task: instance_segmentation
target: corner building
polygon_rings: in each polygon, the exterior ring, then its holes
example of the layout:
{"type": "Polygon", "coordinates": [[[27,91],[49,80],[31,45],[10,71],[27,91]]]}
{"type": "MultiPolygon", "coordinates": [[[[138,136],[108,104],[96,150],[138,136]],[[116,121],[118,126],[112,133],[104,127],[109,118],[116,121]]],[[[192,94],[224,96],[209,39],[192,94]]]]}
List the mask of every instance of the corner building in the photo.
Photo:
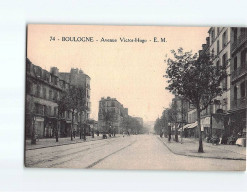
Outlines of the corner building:
{"type": "Polygon", "coordinates": [[[99,102],[98,122],[98,130],[101,132],[108,132],[109,130],[109,125],[110,125],[113,130],[117,133],[122,133],[123,130],[121,126],[123,121],[124,117],[128,117],[128,108],[124,108],[122,104],[115,98],[110,98],[112,97],[103,98],[103,96],[99,102]],[[111,117],[108,122],[110,124],[107,124],[107,120],[106,122],[104,118],[104,113],[107,113],[105,112],[109,112],[113,113],[111,116],[111,117]]]}

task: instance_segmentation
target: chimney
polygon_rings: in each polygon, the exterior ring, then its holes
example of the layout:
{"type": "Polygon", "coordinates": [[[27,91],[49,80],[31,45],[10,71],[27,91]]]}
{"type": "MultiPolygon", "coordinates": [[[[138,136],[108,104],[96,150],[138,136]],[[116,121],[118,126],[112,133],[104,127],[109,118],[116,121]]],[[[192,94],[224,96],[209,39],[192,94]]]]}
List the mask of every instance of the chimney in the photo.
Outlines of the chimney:
{"type": "Polygon", "coordinates": [[[56,76],[58,76],[59,70],[57,67],[51,67],[50,72],[52,74],[56,76]]]}

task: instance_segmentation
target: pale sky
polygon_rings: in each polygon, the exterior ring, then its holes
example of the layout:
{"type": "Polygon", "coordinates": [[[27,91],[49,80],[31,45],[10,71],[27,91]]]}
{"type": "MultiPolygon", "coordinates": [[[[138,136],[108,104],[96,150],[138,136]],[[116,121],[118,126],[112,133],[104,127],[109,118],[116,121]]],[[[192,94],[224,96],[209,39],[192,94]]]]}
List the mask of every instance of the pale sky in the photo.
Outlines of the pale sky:
{"type": "Polygon", "coordinates": [[[164,107],[168,107],[173,96],[165,89],[166,85],[166,80],[163,76],[166,70],[165,58],[170,56],[170,50],[182,47],[186,50],[191,50],[197,53],[201,48],[202,44],[206,43],[209,27],[172,27],[150,26],[94,26],[72,25],[28,25],[27,52],[27,57],[35,64],[49,71],[52,66],[57,66],[60,72],[69,72],[71,68],[78,68],[82,70],[91,77],[91,104],[92,111],[90,117],[97,120],[98,116],[98,103],[101,98],[109,96],[115,98],[129,109],[129,115],[143,117],[144,121],[154,121],[162,112],[164,107]],[[61,37],[93,37],[95,42],[63,42],[61,37]],[[146,43],[135,42],[133,43],[120,42],[120,37],[135,39],[135,38],[146,39],[146,43]],[[103,38],[108,39],[117,39],[117,42],[99,42],[103,38]],[[160,41],[160,38],[165,38],[167,42],[153,42],[154,36],[160,41]],[[50,36],[54,36],[56,40],[50,42],[50,36]]]}

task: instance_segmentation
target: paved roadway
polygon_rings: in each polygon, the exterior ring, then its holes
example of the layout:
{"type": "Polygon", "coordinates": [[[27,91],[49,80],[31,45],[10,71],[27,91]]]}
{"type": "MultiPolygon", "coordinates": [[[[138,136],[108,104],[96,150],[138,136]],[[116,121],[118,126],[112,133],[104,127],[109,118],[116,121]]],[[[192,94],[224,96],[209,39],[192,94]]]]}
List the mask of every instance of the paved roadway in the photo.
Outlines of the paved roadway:
{"type": "Polygon", "coordinates": [[[145,169],[168,170],[241,170],[245,169],[245,161],[233,160],[227,160],[211,159],[181,156],[171,153],[161,141],[155,135],[132,135],[130,136],[120,137],[116,138],[66,145],[33,150],[28,150],[26,153],[26,166],[29,167],[74,168],[112,169],[145,169]]]}

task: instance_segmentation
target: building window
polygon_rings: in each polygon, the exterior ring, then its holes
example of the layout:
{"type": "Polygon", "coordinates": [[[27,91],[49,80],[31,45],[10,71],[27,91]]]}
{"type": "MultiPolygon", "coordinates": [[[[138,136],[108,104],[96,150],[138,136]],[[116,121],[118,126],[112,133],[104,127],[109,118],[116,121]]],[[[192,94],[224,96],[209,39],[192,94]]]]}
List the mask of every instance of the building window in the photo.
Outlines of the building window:
{"type": "Polygon", "coordinates": [[[41,88],[40,85],[37,85],[36,96],[39,97],[40,97],[41,88]]]}
{"type": "Polygon", "coordinates": [[[225,53],[222,57],[222,64],[225,68],[227,65],[227,53],[225,53]]]}
{"type": "Polygon", "coordinates": [[[44,106],[40,104],[36,103],[35,104],[35,113],[40,115],[44,115],[44,106]]]}
{"type": "Polygon", "coordinates": [[[47,115],[48,110],[47,112],[47,107],[48,106],[44,105],[44,115],[47,115]]]}
{"type": "Polygon", "coordinates": [[[57,109],[58,111],[57,107],[54,107],[54,116],[57,116],[57,109]]]}
{"type": "Polygon", "coordinates": [[[241,28],[240,31],[241,35],[245,35],[245,28],[241,28]]]}
{"type": "Polygon", "coordinates": [[[57,101],[58,97],[58,93],[55,91],[54,93],[53,100],[57,101]]]}
{"type": "Polygon", "coordinates": [[[219,39],[217,42],[217,54],[219,54],[219,49],[220,51],[219,46],[219,39]]]}
{"type": "Polygon", "coordinates": [[[47,88],[43,87],[43,98],[46,99],[46,89],[47,88]]]}
{"type": "Polygon", "coordinates": [[[222,38],[222,48],[223,48],[227,45],[228,33],[227,34],[228,31],[227,30],[223,33],[222,38]]]}
{"type": "Polygon", "coordinates": [[[227,76],[226,76],[223,81],[223,90],[227,90],[227,76]]]}
{"type": "Polygon", "coordinates": [[[51,113],[51,106],[48,106],[48,114],[50,117],[51,113]]]}
{"type": "Polygon", "coordinates": [[[234,89],[234,100],[237,100],[237,86],[235,86],[234,89]]]}
{"type": "Polygon", "coordinates": [[[247,62],[246,56],[247,58],[246,52],[247,54],[247,49],[246,49],[242,51],[241,54],[241,66],[244,67],[246,66],[246,60],[247,62]]]}
{"type": "Polygon", "coordinates": [[[245,81],[240,84],[241,98],[245,97],[245,81]]]}
{"type": "Polygon", "coordinates": [[[211,41],[212,39],[211,44],[214,42],[215,36],[215,29],[213,29],[211,33],[211,41]]]}
{"type": "Polygon", "coordinates": [[[52,97],[52,90],[49,90],[49,98],[51,101],[52,97]]]}
{"type": "Polygon", "coordinates": [[[220,31],[220,27],[217,27],[217,35],[219,35],[220,31]]]}
{"type": "Polygon", "coordinates": [[[237,41],[237,33],[238,29],[237,28],[233,28],[233,42],[237,41]]]}
{"type": "Polygon", "coordinates": [[[237,57],[235,57],[234,60],[234,71],[238,70],[237,69],[237,57]]]}

